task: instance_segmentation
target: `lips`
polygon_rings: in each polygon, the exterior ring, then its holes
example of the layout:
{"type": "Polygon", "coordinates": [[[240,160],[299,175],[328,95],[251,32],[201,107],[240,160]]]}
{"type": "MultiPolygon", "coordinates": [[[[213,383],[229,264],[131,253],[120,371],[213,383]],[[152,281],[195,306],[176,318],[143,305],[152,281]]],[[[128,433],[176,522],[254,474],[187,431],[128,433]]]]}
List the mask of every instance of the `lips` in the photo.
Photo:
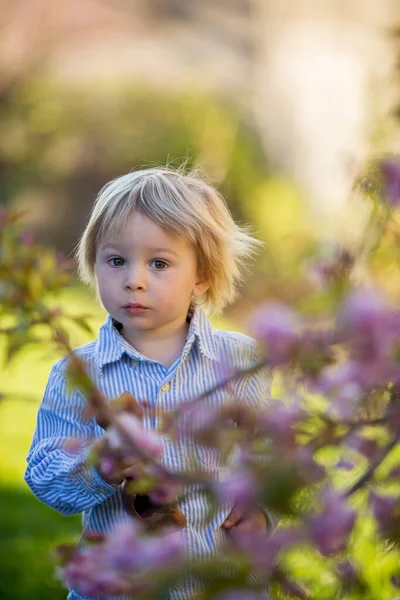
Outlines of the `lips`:
{"type": "Polygon", "coordinates": [[[145,306],[138,303],[129,303],[125,305],[124,304],[123,308],[132,309],[139,309],[139,308],[143,309],[147,309],[148,307],[145,306]]]}
{"type": "Polygon", "coordinates": [[[127,314],[132,315],[139,315],[145,313],[149,310],[149,308],[139,303],[129,303],[125,305],[124,304],[123,309],[127,314]]]}

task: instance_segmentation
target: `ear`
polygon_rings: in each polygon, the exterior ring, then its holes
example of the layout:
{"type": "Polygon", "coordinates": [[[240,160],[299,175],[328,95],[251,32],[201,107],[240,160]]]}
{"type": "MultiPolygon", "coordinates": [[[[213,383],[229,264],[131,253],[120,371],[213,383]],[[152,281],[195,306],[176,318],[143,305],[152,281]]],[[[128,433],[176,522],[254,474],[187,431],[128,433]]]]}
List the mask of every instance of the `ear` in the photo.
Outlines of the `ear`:
{"type": "Polygon", "coordinates": [[[203,279],[200,279],[196,282],[192,292],[192,296],[199,298],[203,296],[206,292],[209,289],[210,285],[208,281],[203,279]]]}

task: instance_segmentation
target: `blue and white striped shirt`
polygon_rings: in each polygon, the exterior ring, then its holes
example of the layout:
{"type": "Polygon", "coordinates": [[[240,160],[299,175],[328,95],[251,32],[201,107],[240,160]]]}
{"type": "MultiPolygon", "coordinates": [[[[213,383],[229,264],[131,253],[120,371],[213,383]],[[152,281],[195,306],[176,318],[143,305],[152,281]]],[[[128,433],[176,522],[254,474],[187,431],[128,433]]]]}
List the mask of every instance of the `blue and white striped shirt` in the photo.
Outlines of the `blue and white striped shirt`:
{"type": "MultiPolygon", "coordinates": [[[[87,363],[89,373],[104,395],[111,400],[125,391],[131,392],[139,403],[146,401],[154,411],[144,411],[144,428],[154,430],[160,423],[161,414],[197,397],[219,382],[228,369],[244,369],[257,361],[257,346],[254,340],[242,334],[215,330],[201,309],[196,308],[191,319],[188,336],[180,357],[168,368],[159,362],[147,358],[134,349],[119,333],[112,319],[108,317],[100,329],[98,339],[79,348],[74,352],[87,363]]],[[[107,532],[124,516],[120,486],[111,485],[104,481],[94,467],[78,468],[86,462],[87,450],[74,455],[65,448],[67,438],[80,438],[86,443],[103,435],[105,431],[93,420],[83,419],[85,400],[79,392],[67,390],[65,373],[67,362],[66,356],[53,366],[38,413],[37,424],[29,454],[25,480],[38,498],[52,508],[66,515],[82,513],[83,528],[92,531],[107,532]]],[[[201,487],[189,488],[179,507],[186,516],[187,526],[183,529],[190,555],[207,555],[217,552],[226,534],[222,524],[233,506],[227,503],[222,505],[211,521],[207,520],[208,507],[206,498],[201,487]]],[[[268,369],[262,369],[212,394],[207,401],[219,405],[239,398],[258,405],[270,401],[271,374],[268,369]]],[[[199,464],[221,482],[229,475],[229,468],[219,463],[217,451],[197,445],[192,449],[199,464]]],[[[189,454],[187,447],[165,435],[163,462],[169,469],[187,469],[189,454]]],[[[200,591],[196,582],[188,580],[185,586],[170,590],[169,600],[187,600],[200,591]]],[[[82,600],[83,596],[71,589],[68,600],[82,600]]]]}

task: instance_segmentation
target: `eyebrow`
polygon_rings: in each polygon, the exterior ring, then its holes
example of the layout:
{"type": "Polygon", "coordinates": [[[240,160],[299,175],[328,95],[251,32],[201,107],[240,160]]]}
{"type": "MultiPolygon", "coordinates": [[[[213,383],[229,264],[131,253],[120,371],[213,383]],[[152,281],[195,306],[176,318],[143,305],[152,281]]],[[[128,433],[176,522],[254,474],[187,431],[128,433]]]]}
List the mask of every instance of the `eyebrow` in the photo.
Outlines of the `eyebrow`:
{"type": "MultiPolygon", "coordinates": [[[[171,249],[159,247],[148,247],[146,248],[149,252],[153,252],[168,253],[177,256],[178,256],[178,253],[171,249]]],[[[122,251],[123,247],[120,244],[112,242],[108,242],[100,246],[100,250],[103,250],[107,248],[112,248],[121,249],[122,251]]]]}

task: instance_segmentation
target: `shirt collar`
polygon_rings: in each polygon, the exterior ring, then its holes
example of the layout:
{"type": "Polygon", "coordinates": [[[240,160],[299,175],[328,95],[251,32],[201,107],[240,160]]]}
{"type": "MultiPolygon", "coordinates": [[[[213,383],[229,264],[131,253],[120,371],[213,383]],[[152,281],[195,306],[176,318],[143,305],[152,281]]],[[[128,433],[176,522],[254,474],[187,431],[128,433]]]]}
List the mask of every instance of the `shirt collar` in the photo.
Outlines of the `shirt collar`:
{"type": "MultiPolygon", "coordinates": [[[[96,347],[96,362],[100,368],[107,364],[118,361],[124,353],[136,360],[142,361],[147,359],[127,342],[118,331],[115,320],[109,315],[100,329],[96,347]]],[[[217,355],[214,334],[210,321],[200,307],[196,307],[189,313],[190,321],[190,325],[186,343],[183,351],[183,355],[188,354],[193,343],[197,343],[200,351],[204,356],[211,360],[217,360],[217,355]]]]}
{"type": "Polygon", "coordinates": [[[191,317],[189,331],[187,338],[187,345],[190,344],[189,351],[193,342],[196,341],[200,350],[203,355],[211,360],[217,360],[217,354],[214,333],[210,322],[201,308],[197,306],[193,308],[189,315],[191,317]]]}

